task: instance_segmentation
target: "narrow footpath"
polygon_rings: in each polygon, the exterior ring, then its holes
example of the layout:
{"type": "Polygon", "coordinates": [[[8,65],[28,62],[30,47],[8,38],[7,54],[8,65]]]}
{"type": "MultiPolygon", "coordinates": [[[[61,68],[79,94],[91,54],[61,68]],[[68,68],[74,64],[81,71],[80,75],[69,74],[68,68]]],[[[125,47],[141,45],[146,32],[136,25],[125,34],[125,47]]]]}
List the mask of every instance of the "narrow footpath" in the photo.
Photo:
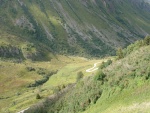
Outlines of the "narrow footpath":
{"type": "Polygon", "coordinates": [[[98,62],[93,64],[95,65],[93,67],[86,70],[86,72],[90,72],[88,73],[98,70],[97,64],[99,64],[103,62],[98,62]]]}

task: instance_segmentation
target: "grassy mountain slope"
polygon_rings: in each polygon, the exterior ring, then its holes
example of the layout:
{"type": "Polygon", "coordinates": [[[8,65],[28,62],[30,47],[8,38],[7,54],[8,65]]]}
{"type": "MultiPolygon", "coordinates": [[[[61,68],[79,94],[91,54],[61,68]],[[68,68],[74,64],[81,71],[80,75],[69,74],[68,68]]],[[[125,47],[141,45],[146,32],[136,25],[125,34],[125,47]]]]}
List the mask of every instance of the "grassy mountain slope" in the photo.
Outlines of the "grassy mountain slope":
{"type": "MultiPolygon", "coordinates": [[[[54,98],[48,98],[42,102],[38,104],[33,106],[24,113],[54,113],[52,112],[64,113],[68,112],[73,113],[83,112],[88,113],[121,113],[119,112],[127,113],[140,112],[144,112],[148,113],[150,109],[150,101],[149,97],[150,91],[148,90],[150,87],[150,50],[149,52],[150,47],[149,45],[145,46],[147,45],[142,46],[137,43],[134,44],[135,49],[123,58],[119,60],[115,61],[110,65],[106,62],[105,67],[100,66],[100,68],[97,73],[93,76],[89,76],[82,79],[78,81],[76,85],[75,85],[68,91],[64,93],[63,92],[63,91],[56,94],[54,98]]],[[[130,48],[131,49],[129,46],[128,49],[130,48]]]]}
{"type": "MultiPolygon", "coordinates": [[[[124,47],[150,33],[150,9],[148,4],[140,0],[91,0],[42,0],[0,0],[0,88],[0,112],[16,112],[22,109],[26,108],[39,101],[36,97],[39,93],[41,99],[45,98],[49,95],[53,95],[47,98],[53,101],[45,101],[44,105],[45,109],[44,113],[57,111],[64,112],[75,112],[92,111],[94,108],[97,113],[100,104],[103,104],[102,112],[107,106],[100,101],[105,100],[110,97],[108,104],[113,105],[121,104],[117,102],[113,104],[111,103],[113,99],[122,98],[118,96],[118,92],[122,92],[122,95],[129,95],[130,89],[124,92],[124,89],[128,88],[128,82],[131,87],[132,91],[137,93],[135,86],[138,85],[137,89],[144,89],[145,85],[149,86],[149,74],[147,74],[150,68],[146,68],[147,64],[146,60],[149,61],[149,46],[139,49],[142,42],[136,43],[140,46],[136,48],[132,44],[126,51],[126,48],[123,52],[126,57],[119,62],[126,62],[127,58],[130,62],[124,66],[126,71],[123,71],[122,64],[116,62],[117,67],[113,66],[113,64],[109,67],[99,72],[94,76],[90,76],[81,80],[74,86],[77,76],[77,72],[83,71],[84,76],[89,75],[84,71],[92,66],[96,62],[101,62],[103,60],[89,60],[82,58],[68,56],[73,55],[89,57],[101,57],[115,54],[115,49],[118,47],[124,47]],[[130,78],[125,81],[124,78],[129,74],[134,78],[132,83],[130,78]],[[122,80],[116,76],[112,78],[111,76],[110,69],[113,74],[118,75],[123,78],[122,80]],[[133,56],[140,50],[141,55],[133,56]],[[111,68],[122,70],[116,72],[111,68]],[[130,66],[134,70],[127,71],[130,66]],[[114,79],[116,85],[112,84],[114,79]],[[136,60],[131,60],[131,56],[136,60]],[[137,65],[135,70],[133,67],[137,65]],[[99,73],[103,76],[99,77],[99,73]],[[140,75],[144,75],[144,77],[138,76],[140,75]],[[61,98],[63,94],[65,98],[61,98]],[[124,83],[119,82],[118,79],[124,83]],[[112,87],[114,90],[110,91],[112,87]],[[137,60],[141,58],[138,62],[137,60]],[[122,76],[122,71],[124,75],[122,76]]],[[[149,94],[148,90],[142,90],[144,98],[135,101],[140,102],[144,102],[146,98],[148,98],[147,94],[149,94]]],[[[125,109],[126,105],[124,108],[116,107],[116,111],[119,109],[125,109]]],[[[35,106],[34,110],[41,110],[40,105],[39,109],[35,106]]],[[[111,111],[112,107],[109,107],[106,111],[111,111]]],[[[146,102],[141,105],[150,105],[146,102]]],[[[128,105],[132,104],[132,98],[128,105]]],[[[106,65],[110,63],[109,61],[106,65]]]]}
{"type": "MultiPolygon", "coordinates": [[[[150,14],[149,6],[143,2],[135,0],[130,1],[128,0],[117,0],[113,1],[103,0],[93,0],[85,1],[81,0],[77,1],[61,0],[43,0],[45,1],[37,0],[18,0],[14,1],[8,0],[0,0],[0,9],[0,31],[1,35],[0,42],[8,46],[9,44],[13,45],[22,51],[22,53],[18,55],[23,59],[42,60],[48,60],[54,57],[50,53],[54,53],[75,55],[86,56],[101,56],[110,54],[114,54],[114,49],[119,46],[123,47],[142,37],[143,37],[147,34],[150,34],[149,30],[150,28],[149,26],[150,14]],[[32,46],[29,49],[25,47],[26,51],[24,50],[24,46],[28,46],[28,44],[32,46]]],[[[6,52],[2,52],[4,58],[6,52]]],[[[11,49],[10,47],[6,50],[11,49]]],[[[9,54],[14,54],[13,52],[9,54]]]]}
{"type": "Polygon", "coordinates": [[[91,67],[92,67],[95,62],[101,62],[106,59],[94,60],[89,60],[84,58],[76,57],[64,56],[60,56],[56,55],[57,59],[56,58],[50,59],[52,60],[48,62],[30,61],[16,62],[16,60],[12,61],[13,60],[8,60],[4,61],[4,60],[0,61],[0,112],[3,113],[8,112],[15,113],[29,107],[30,106],[40,101],[40,99],[36,99],[36,94],[40,94],[41,99],[43,99],[49,96],[54,94],[60,90],[65,88],[66,87],[70,84],[75,83],[77,75],[77,72],[82,71],[85,77],[89,74],[84,71],[87,69],[91,67]]]}
{"type": "Polygon", "coordinates": [[[104,70],[104,71],[107,76],[109,80],[107,85],[108,87],[104,89],[104,92],[100,99],[97,101],[96,105],[92,105],[85,113],[94,113],[98,112],[107,113],[120,113],[120,112],[124,113],[143,112],[148,113],[150,110],[149,103],[150,105],[149,94],[149,88],[150,80],[149,82],[150,66],[149,61],[150,55],[149,50],[150,46],[146,46],[148,47],[143,47],[137,50],[136,50],[129,55],[123,59],[116,62],[104,70]]]}

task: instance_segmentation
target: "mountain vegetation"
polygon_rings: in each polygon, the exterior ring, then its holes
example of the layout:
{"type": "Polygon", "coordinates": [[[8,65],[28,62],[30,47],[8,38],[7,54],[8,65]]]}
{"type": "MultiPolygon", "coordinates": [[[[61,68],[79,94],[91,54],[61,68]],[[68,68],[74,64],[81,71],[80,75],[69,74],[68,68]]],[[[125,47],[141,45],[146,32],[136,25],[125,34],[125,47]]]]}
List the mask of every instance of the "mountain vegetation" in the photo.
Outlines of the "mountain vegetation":
{"type": "Polygon", "coordinates": [[[100,68],[94,76],[88,76],[79,81],[65,93],[57,92],[59,93],[55,95],[55,98],[48,98],[46,99],[42,102],[33,106],[24,112],[27,113],[56,113],[54,112],[60,113],[64,113],[68,112],[73,113],[83,112],[88,113],[96,113],[100,112],[105,113],[118,113],[122,112],[125,113],[142,112],[146,112],[150,110],[149,101],[149,89],[148,91],[150,84],[150,44],[147,44],[147,39],[150,39],[150,36],[147,36],[144,40],[140,40],[129,46],[125,49],[124,48],[123,53],[129,53],[124,56],[124,58],[114,61],[113,62],[113,63],[106,67],[102,69],[100,68]],[[143,45],[139,45],[139,42],[144,42],[143,45]],[[135,48],[131,50],[131,46],[135,48]],[[136,106],[133,105],[138,105],[136,106]]]}
{"type": "Polygon", "coordinates": [[[149,24],[150,16],[150,9],[149,5],[145,2],[141,0],[115,0],[111,1],[107,0],[77,0],[79,1],[71,0],[43,0],[45,1],[37,0],[1,0],[0,3],[0,40],[0,49],[1,57],[8,58],[18,58],[22,60],[25,59],[30,59],[36,61],[46,61],[53,58],[52,54],[77,55],[87,57],[99,57],[111,55],[115,55],[115,49],[118,47],[124,47],[128,45],[150,33],[150,22],[149,24]]]}
{"type": "Polygon", "coordinates": [[[80,112],[87,113],[96,113],[100,112],[105,113],[122,113],[145,112],[150,111],[149,89],[150,87],[150,26],[150,4],[149,0],[0,0],[0,88],[0,113],[15,113],[24,109],[26,113],[76,113],[80,112]]]}

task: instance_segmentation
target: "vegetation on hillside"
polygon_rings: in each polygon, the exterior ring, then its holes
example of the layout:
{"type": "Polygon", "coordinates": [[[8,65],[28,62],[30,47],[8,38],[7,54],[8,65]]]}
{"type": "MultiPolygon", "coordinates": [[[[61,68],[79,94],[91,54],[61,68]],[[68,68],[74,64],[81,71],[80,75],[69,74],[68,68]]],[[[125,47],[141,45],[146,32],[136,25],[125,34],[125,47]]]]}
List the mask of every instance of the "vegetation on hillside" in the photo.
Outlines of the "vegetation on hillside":
{"type": "Polygon", "coordinates": [[[75,83],[78,79],[79,77],[79,81],[82,80],[82,75],[86,76],[89,74],[84,71],[87,69],[93,66],[93,63],[98,62],[102,62],[103,60],[104,59],[98,60],[88,60],[84,58],[67,56],[60,56],[58,55],[50,61],[48,62],[43,62],[27,60],[19,61],[15,59],[14,60],[10,59],[9,60],[4,59],[0,61],[0,87],[1,85],[0,94],[0,111],[1,113],[8,112],[15,113],[24,109],[25,109],[50,95],[52,95],[59,92],[64,89],[70,84],[75,83]],[[41,98],[40,99],[36,99],[37,94],[39,94],[41,98]]]}
{"type": "Polygon", "coordinates": [[[121,59],[128,55],[132,52],[139,49],[140,48],[144,46],[146,46],[150,45],[150,35],[147,35],[143,40],[139,40],[135,42],[135,43],[128,46],[128,47],[123,50],[120,48],[117,50],[116,55],[117,55],[117,59],[121,59]]]}
{"type": "Polygon", "coordinates": [[[69,90],[65,95],[62,95],[57,98],[57,100],[51,100],[47,99],[42,103],[44,104],[39,104],[35,105],[28,109],[25,113],[31,113],[29,112],[38,113],[52,113],[56,112],[60,113],[64,113],[68,112],[73,113],[84,112],[82,111],[89,113],[106,112],[117,112],[119,113],[118,109],[119,109],[125,113],[138,111],[142,110],[144,112],[150,110],[150,106],[145,109],[133,107],[134,108],[130,109],[128,108],[133,105],[131,104],[136,104],[144,102],[149,102],[149,90],[146,89],[149,88],[150,82],[150,45],[146,43],[149,41],[148,35],[145,39],[139,42],[143,42],[143,45],[139,47],[138,41],[131,45],[126,48],[127,49],[121,50],[127,53],[123,58],[113,62],[113,63],[106,67],[102,68],[100,68],[94,76],[89,76],[84,78],[76,83],[76,85],[69,90]],[[132,45],[135,49],[129,49],[132,45]],[[112,111],[110,110],[113,109],[112,111]]]}
{"type": "MultiPolygon", "coordinates": [[[[150,77],[149,70],[149,51],[150,37],[149,35],[143,40],[138,41],[124,49],[122,49],[131,43],[137,40],[142,39],[146,34],[150,34],[150,6],[142,0],[93,0],[10,0],[0,0],[0,88],[0,112],[4,113],[9,112],[13,113],[28,107],[41,100],[41,103],[30,108],[25,112],[51,112],[91,112],[89,113],[107,110],[107,107],[111,112],[111,107],[106,106],[106,104],[114,106],[118,104],[118,102],[113,100],[124,99],[123,97],[133,97],[132,92],[137,99],[129,98],[132,101],[125,99],[128,105],[134,102],[142,102],[149,99],[149,81],[150,77]],[[84,71],[93,66],[94,62],[102,63],[99,67],[97,73],[92,72],[91,76],[86,76],[89,74],[84,71]],[[106,56],[115,55],[115,49],[120,47],[116,53],[117,53],[116,61],[112,61],[113,58],[107,59],[94,60],[94,58],[100,58],[106,56]],[[90,59],[80,58],[76,56],[82,56],[90,59]],[[140,98],[141,91],[143,94],[140,98]],[[45,98],[50,95],[52,95],[46,99],[45,98]]],[[[123,101],[120,101],[122,106],[123,101]]]]}

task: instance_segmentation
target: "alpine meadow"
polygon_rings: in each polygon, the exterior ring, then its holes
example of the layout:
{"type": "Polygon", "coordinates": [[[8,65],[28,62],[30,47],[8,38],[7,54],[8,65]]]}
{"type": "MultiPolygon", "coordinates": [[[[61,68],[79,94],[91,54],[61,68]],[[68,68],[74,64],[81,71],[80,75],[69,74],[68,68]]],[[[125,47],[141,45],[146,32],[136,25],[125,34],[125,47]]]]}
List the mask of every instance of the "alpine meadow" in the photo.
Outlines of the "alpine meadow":
{"type": "Polygon", "coordinates": [[[150,113],[150,0],[0,0],[0,113],[150,113]]]}

